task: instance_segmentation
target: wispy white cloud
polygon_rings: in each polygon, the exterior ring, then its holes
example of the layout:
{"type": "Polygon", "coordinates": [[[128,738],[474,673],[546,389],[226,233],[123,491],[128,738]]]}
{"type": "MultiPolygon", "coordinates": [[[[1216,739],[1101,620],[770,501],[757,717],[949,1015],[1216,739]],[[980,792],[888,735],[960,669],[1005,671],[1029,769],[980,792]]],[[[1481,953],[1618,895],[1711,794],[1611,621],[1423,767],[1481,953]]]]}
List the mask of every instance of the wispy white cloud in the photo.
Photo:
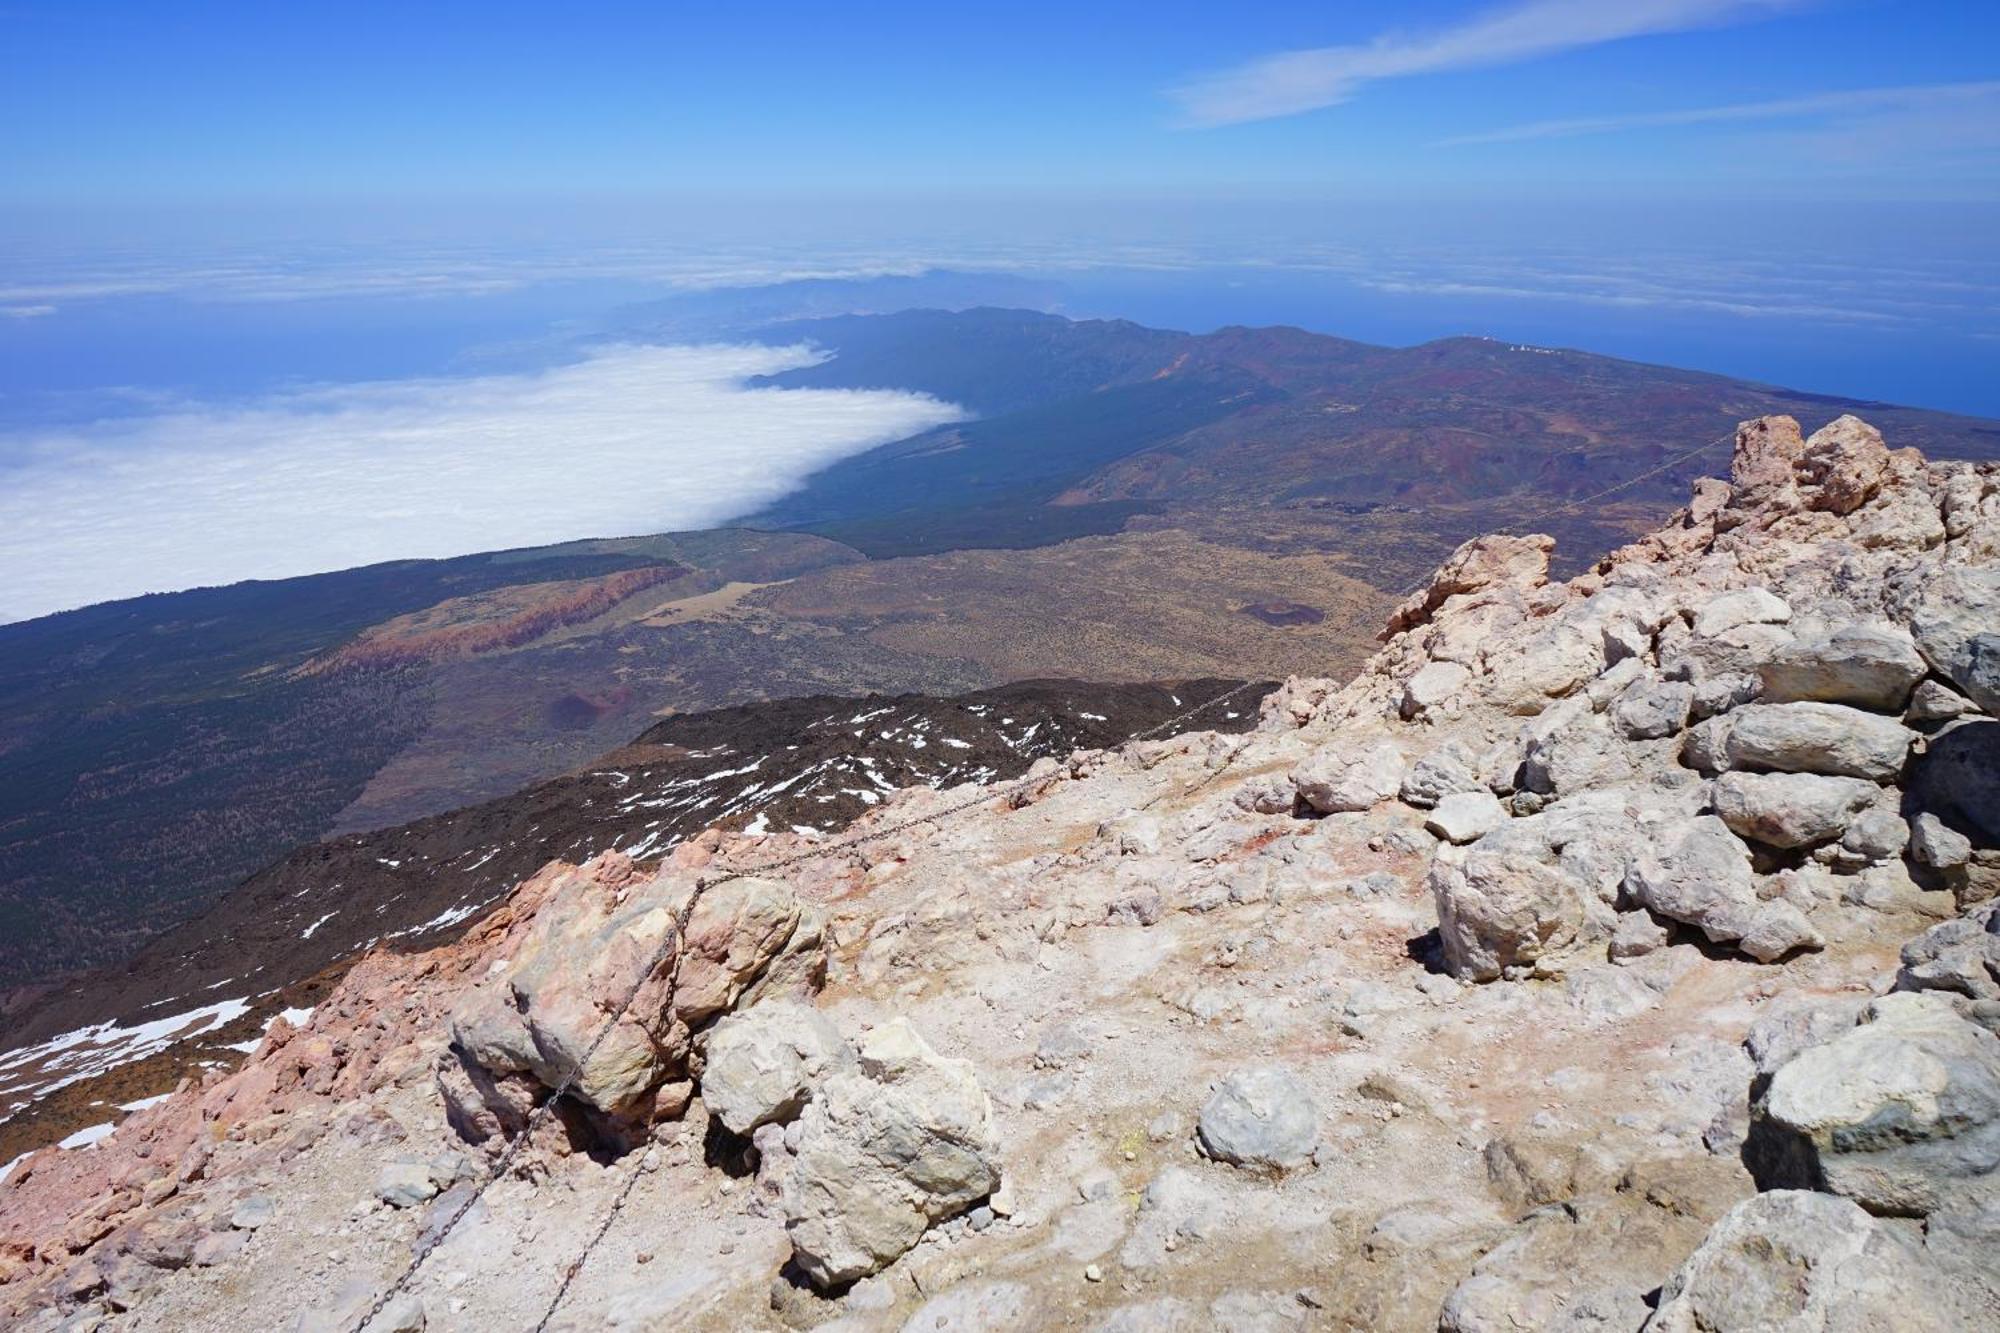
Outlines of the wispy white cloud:
{"type": "Polygon", "coordinates": [[[1992,117],[2000,108],[2000,81],[1855,89],[1788,98],[1663,111],[1539,121],[1457,136],[1441,141],[1442,145],[1479,145],[1697,125],[1806,119],[1831,123],[1850,136],[1885,123],[1887,113],[1923,115],[1928,126],[1931,114],[1947,113],[1950,126],[1985,130],[1986,138],[2000,137],[1992,117]]]}
{"type": "Polygon", "coordinates": [[[11,442],[7,453],[28,460],[0,475],[0,622],[139,593],[338,569],[391,558],[447,556],[497,548],[711,525],[776,498],[809,471],[838,457],[958,417],[958,408],[916,394],[879,391],[750,389],[743,379],[813,361],[803,348],[618,346],[577,363],[531,374],[360,384],[292,393],[244,406],[189,405],[153,416],[11,442]]]}
{"type": "Polygon", "coordinates": [[[1169,91],[1191,126],[1216,126],[1294,115],[1347,101],[1366,83],[1440,71],[1503,65],[1623,39],[1681,31],[1760,17],[1799,5],[1805,0],[1529,0],[1483,13],[1458,26],[1428,34],[1385,33],[1366,43],[1284,52],[1204,76],[1169,91]]]}
{"type": "Polygon", "coordinates": [[[58,308],[51,304],[35,304],[33,305],[14,305],[0,306],[0,317],[22,320],[39,318],[55,314],[58,308]]]}

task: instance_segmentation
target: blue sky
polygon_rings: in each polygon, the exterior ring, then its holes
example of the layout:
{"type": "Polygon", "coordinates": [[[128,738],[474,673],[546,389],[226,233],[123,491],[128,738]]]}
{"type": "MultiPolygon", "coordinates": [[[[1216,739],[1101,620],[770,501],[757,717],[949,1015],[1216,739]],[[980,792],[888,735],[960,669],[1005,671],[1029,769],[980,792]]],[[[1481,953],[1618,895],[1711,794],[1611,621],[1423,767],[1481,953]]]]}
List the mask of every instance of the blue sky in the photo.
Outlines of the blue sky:
{"type": "Polygon", "coordinates": [[[1974,0],[1582,0],[1238,5],[1151,0],[1142,3],[633,5],[91,3],[0,7],[8,74],[0,98],[0,208],[515,196],[557,192],[974,190],[1029,187],[1069,192],[1280,187],[1361,196],[1604,190],[1641,196],[1799,188],[1824,197],[1897,190],[1942,198],[1992,198],[2000,174],[2000,5],[1974,0]]]}
{"type": "Polygon", "coordinates": [[[1190,0],[914,4],[108,3],[0,4],[0,621],[148,589],[717,520],[755,505],[827,459],[955,411],[905,394],[805,396],[747,388],[734,353],[609,346],[591,334],[617,306],[695,289],[947,269],[1032,277],[1064,312],[1191,329],[1279,322],[1394,345],[1469,333],[1704,369],[1798,388],[2000,415],[2000,0],[1425,0],[1221,5],[1190,0]]]}

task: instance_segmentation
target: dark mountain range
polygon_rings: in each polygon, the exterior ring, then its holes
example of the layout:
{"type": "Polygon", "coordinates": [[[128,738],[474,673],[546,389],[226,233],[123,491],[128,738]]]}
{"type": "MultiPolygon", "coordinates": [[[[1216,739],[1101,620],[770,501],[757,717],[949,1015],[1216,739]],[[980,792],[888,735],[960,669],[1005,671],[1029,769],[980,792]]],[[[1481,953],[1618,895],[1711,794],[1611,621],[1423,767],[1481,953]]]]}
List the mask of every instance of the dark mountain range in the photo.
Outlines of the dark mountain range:
{"type": "MultiPolygon", "coordinates": [[[[357,956],[380,943],[404,951],[432,947],[490,909],[511,887],[557,857],[575,863],[613,847],[652,860],[712,824],[748,830],[809,828],[832,835],[891,790],[1018,777],[1038,758],[1115,745],[1231,688],[1238,682],[1208,679],[1167,684],[1099,685],[1068,681],[1025,682],[951,698],[812,696],[677,716],[579,770],[504,797],[408,824],[311,843],[261,869],[200,916],[153,941],[124,966],[74,979],[10,1018],[8,1047],[32,1046],[69,1033],[41,1057],[11,1058],[0,1071],[0,1161],[105,1115],[105,1107],[161,1091],[201,1061],[224,1060],[274,1012],[311,1005],[357,956]],[[148,1025],[225,1001],[227,1019],[181,1041],[143,1038],[148,1025]],[[101,1023],[111,1025],[85,1041],[74,1034],[101,1023]]],[[[1165,729],[1246,730],[1266,685],[1165,729]]]]}
{"type": "Polygon", "coordinates": [[[597,332],[605,338],[654,342],[730,339],[752,334],[776,322],[902,312],[911,310],[950,311],[987,306],[1048,310],[1057,305],[1064,294],[1059,284],[1006,273],[930,269],[920,273],[797,279],[754,286],[730,286],[682,291],[672,296],[618,308],[603,319],[597,332]]]}
{"type": "MultiPolygon", "coordinates": [[[[1530,495],[1542,500],[1583,496],[1655,466],[1704,436],[1722,438],[1743,418],[1785,412],[1815,424],[1845,411],[1864,412],[1886,432],[1941,457],[2000,458],[2000,426],[1988,421],[1813,394],[1572,351],[1457,337],[1406,348],[1378,347],[1290,328],[1229,328],[1198,336],[1011,310],[982,309],[784,323],[762,332],[771,341],[809,341],[834,353],[826,362],[769,377],[777,385],[914,388],[978,406],[981,420],[939,428],[832,464],[797,492],[745,521],[820,532],[876,556],[923,554],[985,544],[1026,545],[1119,528],[1135,515],[1198,507],[1376,500],[1439,506],[1530,495]],[[1014,367],[1039,370],[1060,361],[1067,372],[1015,379],[1014,367]]],[[[1667,504],[1718,459],[1697,459],[1648,479],[1635,495],[1667,504]]]]}
{"type": "MultiPolygon", "coordinates": [[[[1652,470],[1676,450],[1762,412],[1798,413],[1810,427],[1859,404],[1608,358],[1464,338],[1394,350],[1286,329],[1228,329],[1202,336],[1012,310],[983,308],[777,322],[759,337],[820,343],[830,359],[768,380],[769,384],[922,389],[971,406],[978,417],[833,464],[752,523],[760,529],[596,542],[142,598],[0,628],[0,987],[27,984],[127,957],[146,940],[194,916],[247,874],[313,838],[389,826],[506,794],[590,760],[663,715],[796,695],[912,691],[936,696],[1040,675],[1115,680],[1337,672],[1359,660],[1389,595],[1464,538],[1652,470]]],[[[1720,446],[1553,524],[1566,561],[1581,561],[1647,524],[1727,454],[1720,446]]],[[[1895,437],[1942,457],[2000,454],[2000,426],[1967,418],[1869,404],[1864,410],[1895,437]]],[[[837,309],[855,298],[839,285],[784,293],[752,312],[837,309]]],[[[972,278],[936,299],[976,295],[972,278]]]]}

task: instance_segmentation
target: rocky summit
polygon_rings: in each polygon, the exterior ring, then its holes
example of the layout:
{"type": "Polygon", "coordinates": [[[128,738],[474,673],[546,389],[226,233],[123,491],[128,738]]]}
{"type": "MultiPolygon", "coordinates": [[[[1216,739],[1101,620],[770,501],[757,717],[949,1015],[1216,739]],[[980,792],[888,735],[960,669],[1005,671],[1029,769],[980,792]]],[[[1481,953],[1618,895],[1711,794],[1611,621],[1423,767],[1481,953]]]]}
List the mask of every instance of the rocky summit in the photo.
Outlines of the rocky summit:
{"type": "Polygon", "coordinates": [[[1387,623],[1382,647],[1354,680],[1290,679],[1249,734],[1193,733],[1039,760],[1024,783],[899,791],[837,839],[704,832],[654,869],[615,853],[543,869],[450,945],[365,958],[311,1014],[275,1021],[244,1068],[192,1081],[90,1146],[35,1152],[0,1183],[0,1306],[23,1329],[352,1329],[420,1254],[424,1260],[369,1328],[477,1330],[556,1329],[928,1329],[1959,1330],[2000,1325],[2000,467],[1932,462],[1847,416],[1805,439],[1790,417],[1745,423],[1728,482],[1705,479],[1671,521],[1567,582],[1549,581],[1550,538],[1494,535],[1467,542],[1387,623]]]}

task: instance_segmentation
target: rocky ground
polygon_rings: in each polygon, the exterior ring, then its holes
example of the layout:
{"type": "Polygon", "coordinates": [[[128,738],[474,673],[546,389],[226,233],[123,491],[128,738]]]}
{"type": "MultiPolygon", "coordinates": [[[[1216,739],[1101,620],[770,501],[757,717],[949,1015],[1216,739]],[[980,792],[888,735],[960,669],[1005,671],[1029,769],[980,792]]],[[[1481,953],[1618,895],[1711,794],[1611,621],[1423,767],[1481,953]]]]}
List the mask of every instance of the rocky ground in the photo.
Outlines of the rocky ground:
{"type": "Polygon", "coordinates": [[[371,1328],[532,1328],[617,1198],[625,1198],[549,1325],[569,1329],[1968,1329],[2000,1324],[2000,471],[1895,452],[1850,417],[1804,441],[1788,418],[1746,424],[1729,483],[1706,482],[1669,525],[1565,584],[1548,583],[1546,538],[1469,542],[1391,621],[1382,650],[1354,681],[1291,680],[1250,735],[1199,733],[1039,762],[1025,788],[902,792],[853,827],[863,844],[758,875],[726,872],[825,846],[807,837],[703,834],[654,875],[615,854],[542,871],[463,941],[427,954],[368,958],[297,1028],[280,1021],[243,1071],[186,1088],[87,1150],[36,1153],[0,1184],[0,1298],[27,1329],[347,1329],[449,1216],[471,1207],[371,1328]]]}

